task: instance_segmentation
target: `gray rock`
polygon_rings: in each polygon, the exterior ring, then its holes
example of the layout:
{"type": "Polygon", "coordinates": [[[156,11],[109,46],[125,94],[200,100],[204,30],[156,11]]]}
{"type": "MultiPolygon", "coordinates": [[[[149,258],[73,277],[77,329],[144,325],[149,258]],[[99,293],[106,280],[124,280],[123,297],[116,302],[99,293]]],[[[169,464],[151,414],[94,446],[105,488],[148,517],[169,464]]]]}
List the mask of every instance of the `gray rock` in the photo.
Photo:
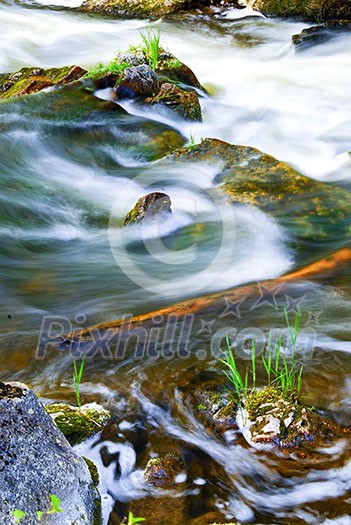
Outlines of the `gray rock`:
{"type": "Polygon", "coordinates": [[[144,65],[133,66],[125,69],[122,81],[114,90],[114,94],[117,99],[130,98],[145,97],[152,96],[158,92],[159,88],[159,84],[157,75],[153,69],[149,66],[144,64],[144,65]]]}
{"type": "Polygon", "coordinates": [[[118,63],[122,64],[125,63],[135,66],[146,64],[147,66],[147,60],[145,56],[143,51],[138,49],[139,50],[132,51],[128,51],[120,53],[118,53],[117,57],[118,63]]]}
{"type": "Polygon", "coordinates": [[[76,454],[45,410],[33,392],[22,383],[0,383],[0,525],[11,525],[15,523],[12,511],[21,510],[27,514],[20,522],[26,525],[35,525],[39,522],[36,517],[37,511],[43,511],[45,525],[92,525],[96,516],[96,502],[98,502],[98,493],[92,481],[87,465],[83,459],[76,454]],[[63,512],[51,514],[46,514],[51,506],[50,495],[55,495],[60,499],[63,512]]]}

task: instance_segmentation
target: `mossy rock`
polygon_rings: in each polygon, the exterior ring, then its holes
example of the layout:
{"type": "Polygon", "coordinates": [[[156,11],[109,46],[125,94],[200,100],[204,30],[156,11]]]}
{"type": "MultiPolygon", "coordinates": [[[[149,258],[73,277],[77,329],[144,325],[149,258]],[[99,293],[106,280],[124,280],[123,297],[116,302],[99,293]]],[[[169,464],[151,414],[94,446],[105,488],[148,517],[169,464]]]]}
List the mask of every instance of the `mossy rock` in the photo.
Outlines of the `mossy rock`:
{"type": "Polygon", "coordinates": [[[351,230],[351,205],[348,192],[340,187],[314,180],[302,175],[290,166],[259,150],[249,147],[229,144],[220,140],[208,138],[192,148],[179,150],[171,155],[172,161],[176,159],[185,162],[205,162],[220,166],[221,171],[215,180],[226,194],[231,202],[239,204],[253,205],[274,216],[291,231],[294,236],[302,240],[323,241],[329,238],[334,239],[337,234],[339,241],[345,237],[345,243],[350,238],[351,230]]]}
{"type": "Polygon", "coordinates": [[[343,434],[343,429],[328,418],[321,417],[312,409],[298,403],[292,395],[284,397],[279,389],[271,387],[266,387],[251,393],[246,401],[245,408],[249,425],[248,440],[251,444],[272,445],[290,449],[315,443],[319,444],[329,442],[343,434]]]}
{"type": "Polygon", "coordinates": [[[166,194],[161,192],[152,192],[140,198],[130,212],[126,216],[123,224],[126,225],[132,224],[154,219],[159,220],[172,213],[170,197],[166,194]]]}
{"type": "Polygon", "coordinates": [[[149,104],[168,108],[175,112],[185,120],[201,122],[202,120],[201,108],[198,96],[195,91],[186,91],[177,87],[176,85],[168,83],[164,83],[161,88],[160,92],[155,96],[151,98],[148,98],[144,101],[149,104]]]}
{"type": "Polygon", "coordinates": [[[118,18],[146,18],[155,19],[163,16],[172,14],[188,8],[195,8],[217,4],[222,6],[225,4],[231,4],[234,2],[223,2],[223,0],[85,0],[79,9],[80,11],[97,13],[107,16],[118,18]]]}
{"type": "Polygon", "coordinates": [[[220,433],[232,429],[237,429],[236,417],[237,411],[237,405],[235,401],[231,399],[227,391],[226,391],[220,387],[211,387],[199,389],[199,390],[195,392],[196,407],[196,411],[200,419],[205,422],[210,429],[220,433]]]}
{"type": "Polygon", "coordinates": [[[45,88],[57,85],[68,84],[78,80],[88,72],[78,66],[64,66],[66,67],[45,69],[39,68],[23,68],[17,72],[2,74],[0,76],[0,98],[9,98],[36,93],[45,88]]]}
{"type": "Polygon", "coordinates": [[[54,403],[45,407],[46,411],[52,418],[71,445],[75,445],[84,441],[96,433],[101,431],[106,424],[111,420],[111,415],[109,411],[96,403],[91,403],[83,405],[79,408],[67,404],[59,403],[54,403]]]}
{"type": "Polygon", "coordinates": [[[255,0],[252,7],[267,16],[290,17],[316,21],[337,20],[351,20],[351,2],[348,0],[255,0]]]}
{"type": "Polygon", "coordinates": [[[195,74],[190,68],[171,53],[161,48],[159,53],[158,64],[156,71],[159,76],[162,84],[162,78],[164,82],[174,81],[188,86],[197,88],[205,91],[203,87],[200,83],[195,74]]]}
{"type": "Polygon", "coordinates": [[[158,18],[162,16],[176,12],[184,8],[189,2],[185,0],[104,0],[85,0],[80,7],[79,10],[86,12],[93,12],[117,18],[158,18]]]}
{"type": "Polygon", "coordinates": [[[144,478],[146,482],[156,487],[167,488],[171,487],[175,482],[176,476],[184,470],[185,465],[182,457],[178,454],[170,452],[164,456],[150,459],[145,469],[144,478]]]}

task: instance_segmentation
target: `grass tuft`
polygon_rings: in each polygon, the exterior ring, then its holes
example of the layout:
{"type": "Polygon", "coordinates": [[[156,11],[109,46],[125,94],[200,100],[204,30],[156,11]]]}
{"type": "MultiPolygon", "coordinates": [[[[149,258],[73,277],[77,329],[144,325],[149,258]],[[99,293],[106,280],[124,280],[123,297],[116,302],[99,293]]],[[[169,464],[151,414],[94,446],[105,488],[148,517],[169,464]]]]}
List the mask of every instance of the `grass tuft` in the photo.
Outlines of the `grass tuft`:
{"type": "Polygon", "coordinates": [[[76,360],[73,361],[73,380],[76,397],[77,404],[78,408],[82,408],[81,407],[80,386],[84,369],[85,363],[85,357],[81,362],[79,369],[78,369],[76,360]]]}
{"type": "Polygon", "coordinates": [[[160,48],[160,36],[161,34],[159,29],[156,30],[152,28],[148,28],[144,31],[140,31],[140,35],[142,40],[142,45],[141,47],[148,61],[150,66],[155,70],[157,69],[158,65],[159,54],[160,48]]]}
{"type": "MultiPolygon", "coordinates": [[[[295,318],[294,325],[290,325],[289,317],[286,310],[285,315],[289,332],[292,350],[291,360],[288,360],[282,352],[283,346],[283,341],[281,337],[272,348],[272,342],[271,333],[269,334],[266,357],[263,354],[261,359],[267,378],[267,387],[271,386],[280,391],[283,398],[288,399],[299,396],[302,385],[303,366],[297,368],[296,359],[296,347],[300,324],[301,315],[298,313],[295,318]]],[[[255,392],[257,376],[257,361],[255,339],[252,340],[251,352],[251,375],[247,366],[245,372],[240,371],[231,348],[229,338],[226,338],[227,348],[227,354],[225,359],[221,361],[229,371],[224,370],[224,373],[233,386],[241,406],[246,405],[248,398],[255,392]]]]}
{"type": "Polygon", "coordinates": [[[101,63],[95,66],[88,70],[87,74],[85,76],[88,78],[97,79],[107,75],[108,74],[119,74],[123,72],[127,67],[130,67],[130,64],[126,63],[120,63],[116,60],[112,60],[112,61],[105,65],[101,63]]]}

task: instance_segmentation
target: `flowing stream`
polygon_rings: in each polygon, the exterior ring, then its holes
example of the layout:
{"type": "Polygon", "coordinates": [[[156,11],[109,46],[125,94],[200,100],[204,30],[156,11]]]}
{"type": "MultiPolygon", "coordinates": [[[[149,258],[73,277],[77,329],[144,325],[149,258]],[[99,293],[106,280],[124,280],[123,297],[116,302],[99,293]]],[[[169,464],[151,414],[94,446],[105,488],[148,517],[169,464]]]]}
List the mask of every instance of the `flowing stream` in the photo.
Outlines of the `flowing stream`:
{"type": "MultiPolygon", "coordinates": [[[[157,22],[164,46],[190,67],[213,95],[201,98],[203,123],[185,123],[168,113],[158,114],[129,103],[112,112],[106,104],[107,92],[88,98],[67,89],[63,100],[59,91],[0,102],[0,244],[0,326],[1,378],[28,382],[44,400],[74,401],[71,378],[72,358],[53,349],[42,359],[34,358],[43,317],[59,316],[76,328],[155,310],[184,300],[248,283],[277,277],[311,261],[318,247],[312,241],[299,252],[293,231],[259,209],[240,207],[226,220],[228,233],[219,244],[217,232],[224,220],[217,215],[221,203],[215,189],[216,165],[161,163],[154,160],[166,154],[170,136],[180,144],[207,136],[260,149],[293,166],[304,175],[343,188],[351,198],[351,92],[350,88],[351,34],[346,34],[303,52],[295,52],[290,37],[304,29],[305,24],[263,18],[249,10],[226,10],[213,17],[183,13],[157,22]],[[158,242],[160,232],[150,227],[142,232],[158,264],[140,247],[140,231],[135,227],[117,238],[115,225],[150,187],[169,193],[173,204],[173,217],[162,226],[162,247],[158,242]],[[127,245],[134,252],[144,271],[123,257],[127,245]]],[[[148,356],[138,359],[129,354],[122,360],[97,358],[87,362],[82,389],[83,399],[105,402],[116,416],[116,432],[93,439],[77,449],[97,462],[100,471],[105,525],[118,523],[129,501],[149,500],[173,509],[168,523],[190,523],[199,515],[219,510],[227,520],[258,524],[351,524],[351,495],[349,442],[340,440],[309,463],[272,453],[262,454],[245,446],[239,434],[228,435],[225,444],[196,420],[189,393],[205,381],[222,377],[221,366],[209,346],[216,333],[234,327],[242,334],[255,329],[266,336],[271,328],[284,329],[286,296],[244,311],[238,316],[221,316],[221,311],[194,320],[186,358],[158,359],[148,356]],[[180,477],[176,488],[165,495],[144,486],[141,473],[150,455],[176,445],[182,450],[187,464],[187,476],[180,477]]],[[[140,41],[139,32],[151,24],[138,20],[108,20],[60,8],[79,5],[76,1],[46,2],[0,2],[0,72],[15,71],[26,66],[50,67],[76,64],[86,68],[111,60],[116,52],[140,41]]],[[[292,286],[290,292],[302,312],[301,358],[306,369],[302,398],[343,425],[350,425],[351,361],[351,280],[349,271],[334,281],[292,286]]],[[[346,245],[350,240],[334,231],[322,246],[325,255],[346,245]]]]}

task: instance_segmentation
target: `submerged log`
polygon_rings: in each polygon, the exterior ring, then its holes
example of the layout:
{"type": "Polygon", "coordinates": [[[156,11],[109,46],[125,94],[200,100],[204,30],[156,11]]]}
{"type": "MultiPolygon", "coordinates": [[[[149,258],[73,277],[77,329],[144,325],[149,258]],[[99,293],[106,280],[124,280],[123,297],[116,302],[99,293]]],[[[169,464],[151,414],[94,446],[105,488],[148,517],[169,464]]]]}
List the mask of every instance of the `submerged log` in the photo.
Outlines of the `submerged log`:
{"type": "MultiPolygon", "coordinates": [[[[132,326],[137,326],[146,324],[153,319],[156,315],[165,317],[176,315],[178,320],[189,314],[212,312],[223,308],[223,302],[224,298],[234,301],[238,301],[244,298],[256,298],[262,296],[262,290],[275,291],[275,296],[284,295],[287,286],[293,283],[310,280],[321,281],[335,277],[347,269],[351,274],[351,248],[347,247],[304,267],[277,278],[259,282],[252,283],[194,299],[187,300],[162,309],[135,316],[128,320],[128,324],[132,326]]],[[[118,334],[119,330],[125,328],[125,319],[119,319],[108,323],[100,324],[90,328],[75,333],[68,336],[81,339],[89,338],[91,330],[108,331],[118,334]]]]}

